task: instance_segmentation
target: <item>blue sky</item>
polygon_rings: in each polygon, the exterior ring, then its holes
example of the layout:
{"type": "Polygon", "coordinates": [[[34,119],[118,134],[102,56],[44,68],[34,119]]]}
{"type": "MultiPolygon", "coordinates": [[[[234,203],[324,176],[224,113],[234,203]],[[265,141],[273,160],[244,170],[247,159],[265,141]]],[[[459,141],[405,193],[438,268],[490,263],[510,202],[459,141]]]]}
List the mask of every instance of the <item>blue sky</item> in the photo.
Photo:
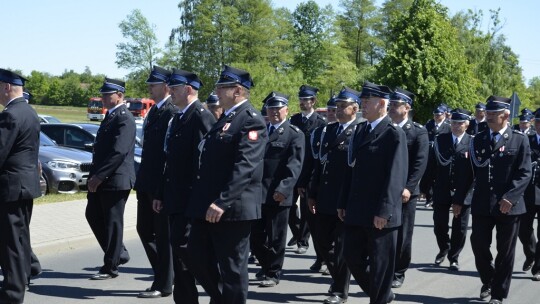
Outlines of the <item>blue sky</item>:
{"type": "MultiPolygon", "coordinates": [[[[39,1],[20,0],[3,2],[2,7],[3,41],[0,50],[0,67],[22,70],[26,75],[33,70],[48,72],[54,75],[60,75],[65,69],[81,73],[87,65],[93,73],[102,73],[112,77],[122,78],[128,71],[117,68],[115,62],[116,44],[123,41],[118,25],[134,9],[140,9],[149,21],[156,26],[156,33],[161,44],[164,44],[172,28],[178,25],[180,16],[176,0],[103,0],[81,1],[51,0],[39,1]]],[[[507,37],[508,43],[519,56],[524,76],[528,80],[535,76],[540,76],[540,39],[531,34],[540,32],[540,26],[537,20],[540,9],[540,1],[510,0],[440,0],[442,4],[448,7],[452,13],[465,9],[483,10],[487,16],[489,9],[501,8],[501,18],[505,24],[501,32],[507,37]]],[[[292,10],[303,1],[291,0],[272,0],[275,7],[286,7],[292,10]]],[[[319,5],[333,4],[335,9],[337,1],[318,0],[319,5]]],[[[484,31],[488,22],[484,21],[484,31]]]]}

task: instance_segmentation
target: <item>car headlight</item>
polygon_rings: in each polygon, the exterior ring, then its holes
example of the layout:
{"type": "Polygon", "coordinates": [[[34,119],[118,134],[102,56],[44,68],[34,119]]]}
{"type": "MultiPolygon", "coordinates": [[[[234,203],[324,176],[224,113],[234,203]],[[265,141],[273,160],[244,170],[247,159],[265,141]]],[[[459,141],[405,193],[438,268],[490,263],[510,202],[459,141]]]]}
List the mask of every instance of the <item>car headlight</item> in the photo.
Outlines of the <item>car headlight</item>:
{"type": "Polygon", "coordinates": [[[67,170],[68,169],[75,169],[80,170],[80,165],[81,164],[68,161],[58,160],[54,160],[46,163],[50,168],[55,169],[67,170]]]}
{"type": "Polygon", "coordinates": [[[138,163],[141,163],[141,157],[139,156],[134,156],[134,161],[138,163]]]}

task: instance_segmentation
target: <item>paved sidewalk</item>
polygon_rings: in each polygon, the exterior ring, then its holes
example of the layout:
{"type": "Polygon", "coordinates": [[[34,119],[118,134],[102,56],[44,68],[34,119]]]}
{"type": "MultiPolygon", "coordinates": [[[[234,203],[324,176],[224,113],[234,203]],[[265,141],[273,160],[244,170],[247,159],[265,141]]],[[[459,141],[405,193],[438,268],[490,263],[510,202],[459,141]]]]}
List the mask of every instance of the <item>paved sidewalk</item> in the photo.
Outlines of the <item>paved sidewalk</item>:
{"type": "MultiPolygon", "coordinates": [[[[36,254],[58,253],[77,248],[77,247],[90,242],[97,242],[86,220],[85,216],[86,200],[71,201],[38,205],[34,206],[30,227],[31,233],[31,240],[33,249],[36,254]]],[[[136,196],[133,192],[129,197],[125,210],[124,219],[124,234],[129,235],[136,232],[136,221],[137,203],[136,196]]]]}

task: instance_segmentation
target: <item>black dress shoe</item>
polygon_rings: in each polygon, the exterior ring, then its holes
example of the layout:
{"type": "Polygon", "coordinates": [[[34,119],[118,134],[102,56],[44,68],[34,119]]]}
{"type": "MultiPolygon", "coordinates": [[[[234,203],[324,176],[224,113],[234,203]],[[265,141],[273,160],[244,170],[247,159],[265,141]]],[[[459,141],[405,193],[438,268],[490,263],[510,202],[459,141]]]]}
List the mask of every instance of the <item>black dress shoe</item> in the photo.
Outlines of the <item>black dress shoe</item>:
{"type": "Polygon", "coordinates": [[[394,301],[396,297],[394,293],[392,292],[389,298],[387,303],[390,303],[394,301]]]}
{"type": "Polygon", "coordinates": [[[451,261],[449,268],[449,270],[456,271],[458,271],[460,267],[458,262],[456,261],[452,262],[451,261]]]}
{"type": "Polygon", "coordinates": [[[436,256],[434,263],[438,265],[442,263],[444,261],[447,254],[447,252],[439,252],[436,256]]]}
{"type": "Polygon", "coordinates": [[[287,245],[288,247],[292,247],[296,245],[297,245],[297,240],[293,237],[288,241],[287,245]]]}
{"type": "Polygon", "coordinates": [[[305,254],[307,252],[308,248],[308,247],[301,246],[294,252],[297,254],[305,254]]]}
{"type": "Polygon", "coordinates": [[[502,300],[495,299],[491,299],[488,304],[501,304],[503,303],[502,300]]]}
{"type": "Polygon", "coordinates": [[[248,259],[248,263],[251,264],[257,264],[258,262],[258,261],[254,254],[251,254],[248,259]]]}
{"type": "Polygon", "coordinates": [[[331,275],[330,270],[329,271],[328,267],[325,267],[323,271],[321,271],[321,274],[326,276],[331,275]]]}
{"type": "Polygon", "coordinates": [[[128,258],[120,258],[119,264],[122,265],[126,264],[130,261],[130,257],[126,257],[128,258]]]}
{"type": "Polygon", "coordinates": [[[265,280],[266,278],[265,272],[262,269],[258,271],[255,275],[255,276],[257,280],[265,280]]]}
{"type": "Polygon", "coordinates": [[[332,295],[323,301],[323,303],[330,304],[336,304],[348,302],[346,298],[342,298],[336,295],[332,295]]]}
{"type": "Polygon", "coordinates": [[[148,290],[139,293],[137,297],[140,298],[155,298],[166,297],[170,295],[172,293],[159,292],[161,291],[155,290],[150,290],[146,289],[148,290]]]}
{"type": "Polygon", "coordinates": [[[392,284],[392,288],[398,288],[402,287],[402,283],[403,284],[401,281],[397,280],[393,280],[392,284]]]}
{"type": "Polygon", "coordinates": [[[119,275],[114,275],[107,273],[98,273],[93,275],[89,278],[92,280],[106,280],[115,278],[119,275]]]}
{"type": "Polygon", "coordinates": [[[267,278],[259,283],[259,287],[275,287],[278,283],[279,285],[279,280],[275,278],[269,277],[265,277],[267,278]]]}
{"type": "Polygon", "coordinates": [[[525,272],[529,271],[533,266],[534,264],[534,259],[532,258],[527,258],[524,263],[522,269],[525,272]]]}
{"type": "Polygon", "coordinates": [[[322,262],[318,260],[317,259],[311,267],[310,265],[310,270],[314,271],[315,272],[319,272],[321,270],[322,266],[322,262]]]}
{"type": "Polygon", "coordinates": [[[538,273],[533,274],[533,276],[532,280],[535,281],[540,281],[540,272],[536,272],[538,273]]]}
{"type": "Polygon", "coordinates": [[[483,300],[491,296],[491,286],[489,285],[483,285],[481,289],[480,298],[483,300]]]}

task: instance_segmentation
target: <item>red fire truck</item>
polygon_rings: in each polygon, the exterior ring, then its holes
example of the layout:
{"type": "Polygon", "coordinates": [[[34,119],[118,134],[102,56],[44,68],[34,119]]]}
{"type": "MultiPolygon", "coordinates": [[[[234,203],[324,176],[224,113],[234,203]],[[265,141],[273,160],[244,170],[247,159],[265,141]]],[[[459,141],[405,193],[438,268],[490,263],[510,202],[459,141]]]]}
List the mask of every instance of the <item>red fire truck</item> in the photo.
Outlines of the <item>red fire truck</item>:
{"type": "Polygon", "coordinates": [[[155,104],[154,100],[146,98],[126,98],[126,103],[130,112],[132,113],[134,117],[140,117],[144,118],[147,114],[151,107],[155,104]]]}
{"type": "Polygon", "coordinates": [[[99,121],[104,119],[107,110],[103,105],[102,99],[98,97],[92,97],[94,98],[90,98],[87,109],[87,116],[89,120],[97,120],[99,121]]]}

